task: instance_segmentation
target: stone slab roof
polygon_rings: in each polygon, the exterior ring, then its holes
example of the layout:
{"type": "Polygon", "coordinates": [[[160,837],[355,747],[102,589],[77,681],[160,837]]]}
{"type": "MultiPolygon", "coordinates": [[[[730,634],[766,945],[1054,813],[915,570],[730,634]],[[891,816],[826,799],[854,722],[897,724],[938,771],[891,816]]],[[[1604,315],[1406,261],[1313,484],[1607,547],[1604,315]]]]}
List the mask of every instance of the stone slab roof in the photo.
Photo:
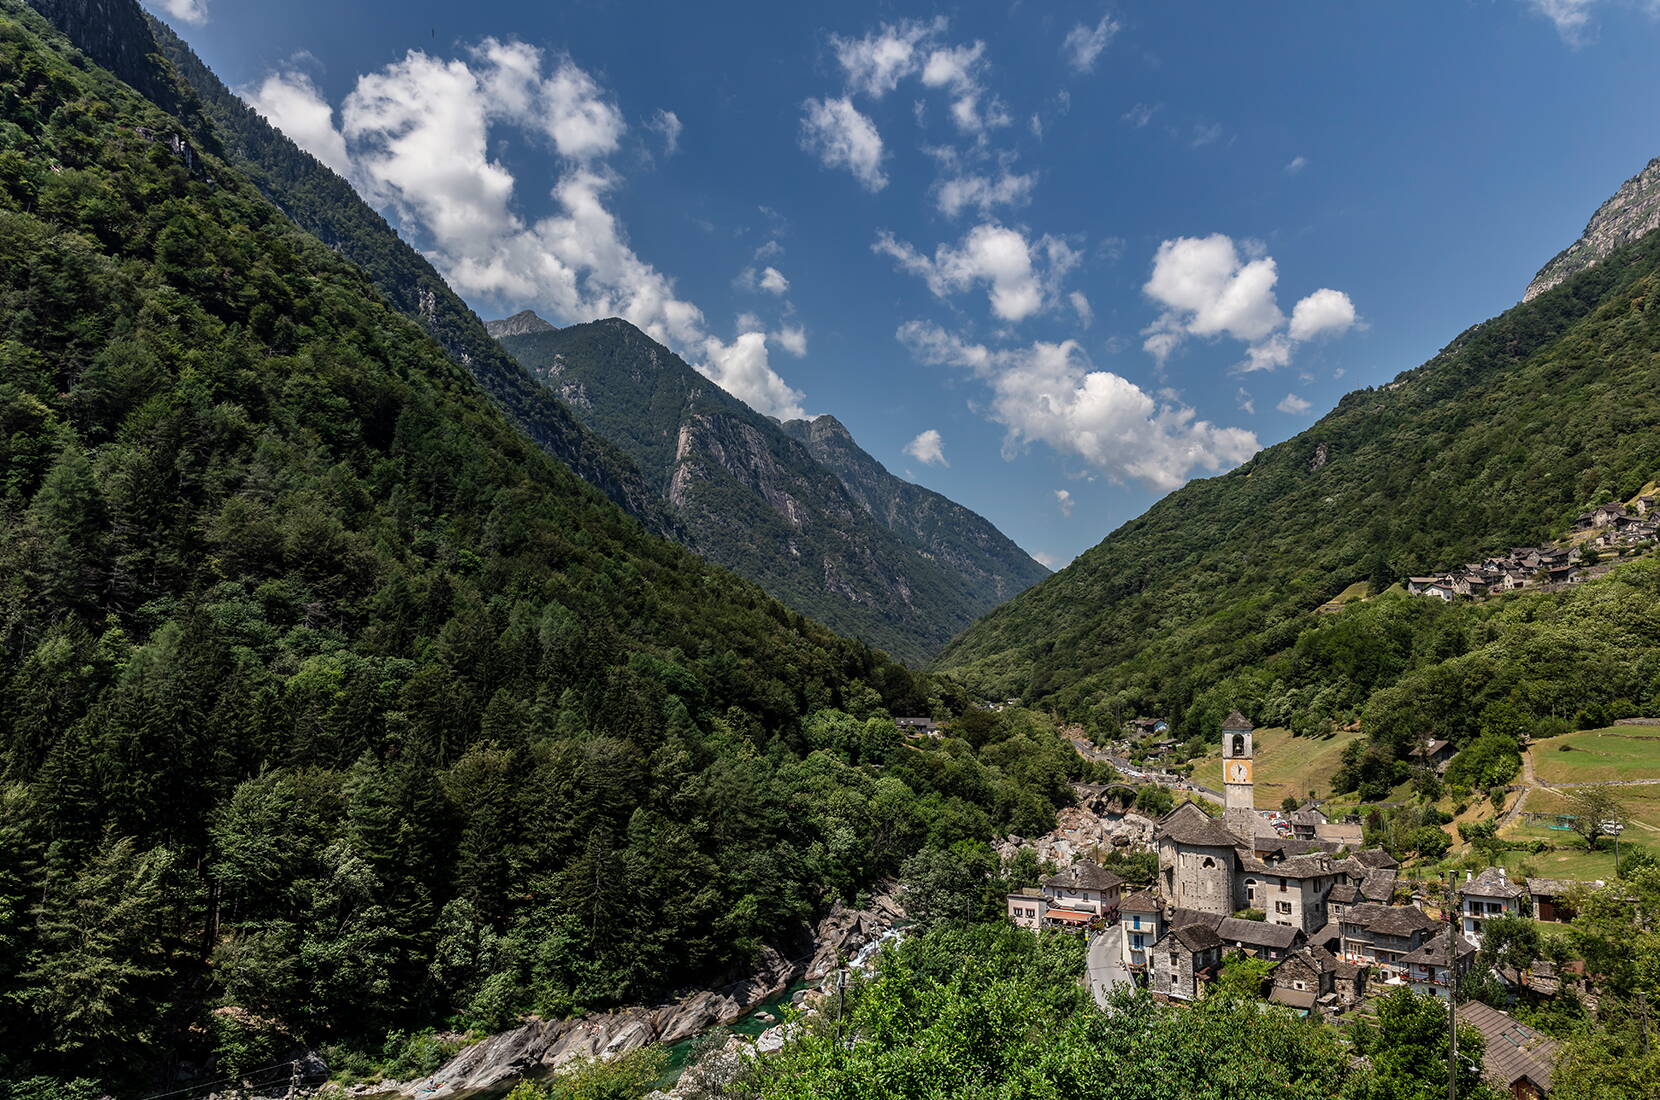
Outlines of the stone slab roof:
{"type": "Polygon", "coordinates": [[[1222,729],[1228,731],[1251,731],[1255,726],[1235,708],[1222,722],[1222,729]]]}
{"type": "Polygon", "coordinates": [[[1506,1013],[1474,1000],[1458,1007],[1459,1017],[1482,1032],[1485,1040],[1483,1063],[1488,1075],[1497,1079],[1509,1090],[1519,1080],[1529,1080],[1548,1094],[1551,1084],[1551,1070],[1558,1048],[1557,1043],[1522,1024],[1506,1013]]]}
{"type": "Polygon", "coordinates": [[[1407,906],[1388,906],[1374,902],[1364,902],[1354,906],[1342,917],[1342,923],[1360,925],[1370,933],[1407,937],[1418,931],[1429,931],[1439,927],[1439,923],[1415,907],[1407,906]]]}
{"type": "Polygon", "coordinates": [[[1358,862],[1371,869],[1398,868],[1400,863],[1386,851],[1380,848],[1375,848],[1353,852],[1350,857],[1358,862]]]}
{"type": "Polygon", "coordinates": [[[1547,897],[1559,897],[1570,893],[1577,888],[1584,887],[1595,889],[1607,885],[1601,880],[1590,881],[1564,880],[1531,877],[1526,880],[1528,892],[1533,895],[1547,897]]]}
{"type": "MultiPolygon", "coordinates": [[[[1413,951],[1403,955],[1399,961],[1406,964],[1445,965],[1447,957],[1447,933],[1443,931],[1413,951]]],[[[1455,948],[1458,958],[1462,959],[1475,953],[1477,948],[1464,937],[1459,934],[1455,948]]]]}
{"type": "Polygon", "coordinates": [[[1270,990],[1269,1001],[1300,1009],[1310,1010],[1315,1006],[1317,999],[1317,992],[1310,990],[1299,990],[1276,985],[1270,990]]]}
{"type": "Polygon", "coordinates": [[[1192,923],[1176,928],[1171,934],[1188,950],[1198,952],[1223,946],[1223,941],[1214,930],[1202,923],[1192,923]]]}
{"type": "Polygon", "coordinates": [[[1238,848],[1242,843],[1239,838],[1219,822],[1191,803],[1183,803],[1160,820],[1158,827],[1158,836],[1162,839],[1167,837],[1178,844],[1207,847],[1238,848]]]}
{"type": "Polygon", "coordinates": [[[1140,890],[1122,898],[1119,907],[1121,912],[1142,912],[1159,913],[1163,907],[1156,894],[1149,890],[1140,890]]]}
{"type": "Polygon", "coordinates": [[[1468,896],[1511,898],[1519,897],[1526,892],[1526,887],[1509,879],[1501,868],[1489,867],[1469,881],[1462,884],[1460,894],[1468,896]]]}
{"type": "Polygon", "coordinates": [[[1257,947],[1268,947],[1280,950],[1288,949],[1302,937],[1301,930],[1296,927],[1231,917],[1227,917],[1220,922],[1215,933],[1224,941],[1257,947]]]}
{"type": "Polygon", "coordinates": [[[1090,861],[1084,860],[1076,863],[1071,867],[1045,880],[1045,885],[1050,887],[1083,890],[1108,891],[1121,887],[1124,881],[1121,877],[1090,861]]]}

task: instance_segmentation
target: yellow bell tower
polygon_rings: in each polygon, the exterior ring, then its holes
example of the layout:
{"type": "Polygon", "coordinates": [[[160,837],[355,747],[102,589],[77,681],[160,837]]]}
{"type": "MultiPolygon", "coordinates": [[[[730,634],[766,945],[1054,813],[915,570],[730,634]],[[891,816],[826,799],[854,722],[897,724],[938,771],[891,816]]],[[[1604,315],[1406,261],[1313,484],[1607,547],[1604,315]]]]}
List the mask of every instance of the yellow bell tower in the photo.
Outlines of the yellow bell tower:
{"type": "Polygon", "coordinates": [[[1222,724],[1224,797],[1224,824],[1248,846],[1253,842],[1257,829],[1258,818],[1254,805],[1252,739],[1253,725],[1236,710],[1229,714],[1222,724]]]}

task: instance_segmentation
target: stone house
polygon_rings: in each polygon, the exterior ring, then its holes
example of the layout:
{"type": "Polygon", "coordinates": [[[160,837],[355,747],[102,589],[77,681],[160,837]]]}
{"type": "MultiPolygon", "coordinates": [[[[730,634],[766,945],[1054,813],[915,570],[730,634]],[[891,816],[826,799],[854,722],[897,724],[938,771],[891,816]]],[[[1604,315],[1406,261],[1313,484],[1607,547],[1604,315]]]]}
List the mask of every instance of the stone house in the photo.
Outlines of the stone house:
{"type": "Polygon", "coordinates": [[[939,728],[931,717],[899,717],[894,719],[896,725],[902,733],[922,735],[936,735],[940,732],[939,728]]]}
{"type": "Polygon", "coordinates": [[[1438,775],[1443,773],[1455,752],[1448,740],[1424,737],[1412,754],[1414,762],[1434,769],[1438,775]]]}
{"type": "Polygon", "coordinates": [[[1226,916],[1242,907],[1235,904],[1235,880],[1238,867],[1238,849],[1243,841],[1193,803],[1184,803],[1160,820],[1157,841],[1160,870],[1159,884],[1165,900],[1173,906],[1226,916]]]}
{"type": "Polygon", "coordinates": [[[1300,928],[1260,921],[1229,917],[1221,920],[1216,927],[1215,931],[1224,944],[1254,957],[1276,961],[1286,958],[1304,943],[1305,935],[1300,928]]]}
{"type": "Polygon", "coordinates": [[[1460,912],[1462,933],[1479,946],[1483,922],[1497,916],[1505,915],[1514,916],[1521,914],[1521,898],[1527,894],[1526,886],[1510,881],[1503,867],[1489,867],[1473,878],[1467,877],[1459,892],[1461,900],[1460,912]]]}
{"type": "Polygon", "coordinates": [[[1326,897],[1344,874],[1341,863],[1324,854],[1285,858],[1275,861],[1261,861],[1252,856],[1241,857],[1245,907],[1261,910],[1268,922],[1312,932],[1328,921],[1326,897]]]}
{"type": "Polygon", "coordinates": [[[1089,861],[1080,861],[1072,867],[1045,880],[1040,888],[1028,888],[1005,896],[1008,919],[1018,926],[1036,929],[1051,927],[1083,928],[1116,919],[1123,879],[1089,861]]]}
{"type": "Polygon", "coordinates": [[[1600,888],[1606,884],[1601,880],[1586,883],[1572,880],[1558,880],[1542,878],[1527,878],[1526,883],[1527,892],[1532,902],[1534,918],[1539,921],[1556,922],[1571,921],[1576,914],[1570,903],[1570,896],[1575,890],[1585,887],[1600,888]]]}
{"type": "Polygon", "coordinates": [[[1153,993],[1174,1000],[1196,1000],[1205,984],[1213,980],[1220,965],[1224,944],[1215,931],[1203,920],[1174,926],[1152,947],[1148,971],[1149,985],[1153,993]]]}
{"type": "Polygon", "coordinates": [[[1384,905],[1376,902],[1361,902],[1350,907],[1340,921],[1340,955],[1348,961],[1369,964],[1389,976],[1404,976],[1408,966],[1401,961],[1403,957],[1417,950],[1439,927],[1438,923],[1414,907],[1384,905]]]}
{"type": "Polygon", "coordinates": [[[1119,905],[1119,915],[1122,928],[1121,947],[1123,966],[1132,974],[1145,973],[1150,950],[1163,934],[1162,904],[1156,894],[1150,891],[1138,891],[1122,898],[1119,905]]]}
{"type": "Polygon", "coordinates": [[[1448,960],[1448,933],[1443,931],[1418,948],[1401,957],[1400,962],[1405,968],[1404,978],[1414,990],[1432,995],[1444,1000],[1451,996],[1453,989],[1448,975],[1455,972],[1460,979],[1469,972],[1477,951],[1477,947],[1459,934],[1456,938],[1451,969],[1448,960]]]}

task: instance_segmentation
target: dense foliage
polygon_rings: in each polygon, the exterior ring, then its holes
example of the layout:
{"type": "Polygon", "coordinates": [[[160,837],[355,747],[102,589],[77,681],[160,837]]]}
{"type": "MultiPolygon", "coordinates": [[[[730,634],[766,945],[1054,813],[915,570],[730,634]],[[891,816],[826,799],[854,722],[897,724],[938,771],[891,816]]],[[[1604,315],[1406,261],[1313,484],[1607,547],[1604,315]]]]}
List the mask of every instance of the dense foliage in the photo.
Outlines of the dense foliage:
{"type": "MultiPolygon", "coordinates": [[[[1212,698],[1195,707],[1208,686],[1292,649],[1315,621],[1313,610],[1356,581],[1389,582],[1560,534],[1580,509],[1600,501],[1626,499],[1660,471],[1660,389],[1654,382],[1660,347],[1660,234],[1652,234],[1544,294],[1462,334],[1435,358],[1384,387],[1351,393],[1313,427],[1220,477],[1191,482],[1115,532],[1067,568],[976,623],[939,661],[997,694],[1021,694],[1074,715],[1169,714],[1186,734],[1212,729],[1231,704],[1212,698]]],[[[1348,658],[1365,678],[1397,643],[1375,656],[1368,638],[1348,658]]],[[[1401,617],[1388,628],[1411,628],[1401,617]]]]}
{"type": "Polygon", "coordinates": [[[344,259],[294,226],[229,165],[189,142],[176,122],[86,61],[17,0],[0,0],[0,813],[0,1081],[42,1074],[134,1081],[216,1054],[226,1069],[255,1067],[309,1042],[381,1046],[387,1031],[445,1023],[492,1028],[529,1009],[551,1014],[661,994],[744,967],[764,939],[788,935],[830,895],[852,896],[923,847],[1048,828],[1078,761],[1038,720],[1017,713],[978,722],[976,740],[904,741],[887,714],[947,712],[962,701],[858,643],[841,639],[641,526],[519,433],[472,379],[344,259]]]}
{"type": "Polygon", "coordinates": [[[1047,574],[1045,570],[982,518],[918,486],[897,497],[899,483],[841,432],[843,446],[816,457],[810,424],[783,425],[738,401],[632,325],[616,318],[502,338],[502,344],[526,367],[567,399],[587,426],[618,445],[636,462],[700,553],[757,582],[792,607],[907,660],[926,660],[980,615],[1047,574]]]}
{"type": "MultiPolygon", "coordinates": [[[[420,325],[456,362],[471,373],[525,434],[657,533],[677,535],[678,529],[626,454],[581,426],[570,410],[501,350],[480,321],[419,252],[405,242],[345,181],[304,151],[236,95],[162,21],[147,17],[154,42],[151,49],[163,57],[177,93],[166,104],[202,146],[223,156],[297,224],[356,264],[394,308],[420,325]]],[[[147,56],[124,65],[112,58],[115,74],[141,88],[128,73],[136,68],[144,76],[159,59],[147,56]]],[[[78,0],[52,0],[68,10],[78,0]]]]}

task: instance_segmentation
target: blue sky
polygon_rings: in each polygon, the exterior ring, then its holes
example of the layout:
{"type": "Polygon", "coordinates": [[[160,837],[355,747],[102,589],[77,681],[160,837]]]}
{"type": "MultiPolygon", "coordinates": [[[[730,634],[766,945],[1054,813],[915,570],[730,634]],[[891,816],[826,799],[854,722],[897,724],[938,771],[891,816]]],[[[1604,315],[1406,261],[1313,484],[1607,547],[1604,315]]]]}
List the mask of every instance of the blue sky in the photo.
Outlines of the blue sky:
{"type": "Polygon", "coordinates": [[[216,71],[300,142],[353,181],[487,318],[530,307],[559,324],[620,312],[765,413],[837,415],[884,464],[983,513],[1041,561],[1063,564],[1186,478],[1212,475],[1307,427],[1343,395],[1417,365],[1465,328],[1510,306],[1537,268],[1576,236],[1595,206],[1660,150],[1660,0],[1442,0],[1369,5],[1055,2],[964,6],[455,2],[152,0],[216,71]]]}

